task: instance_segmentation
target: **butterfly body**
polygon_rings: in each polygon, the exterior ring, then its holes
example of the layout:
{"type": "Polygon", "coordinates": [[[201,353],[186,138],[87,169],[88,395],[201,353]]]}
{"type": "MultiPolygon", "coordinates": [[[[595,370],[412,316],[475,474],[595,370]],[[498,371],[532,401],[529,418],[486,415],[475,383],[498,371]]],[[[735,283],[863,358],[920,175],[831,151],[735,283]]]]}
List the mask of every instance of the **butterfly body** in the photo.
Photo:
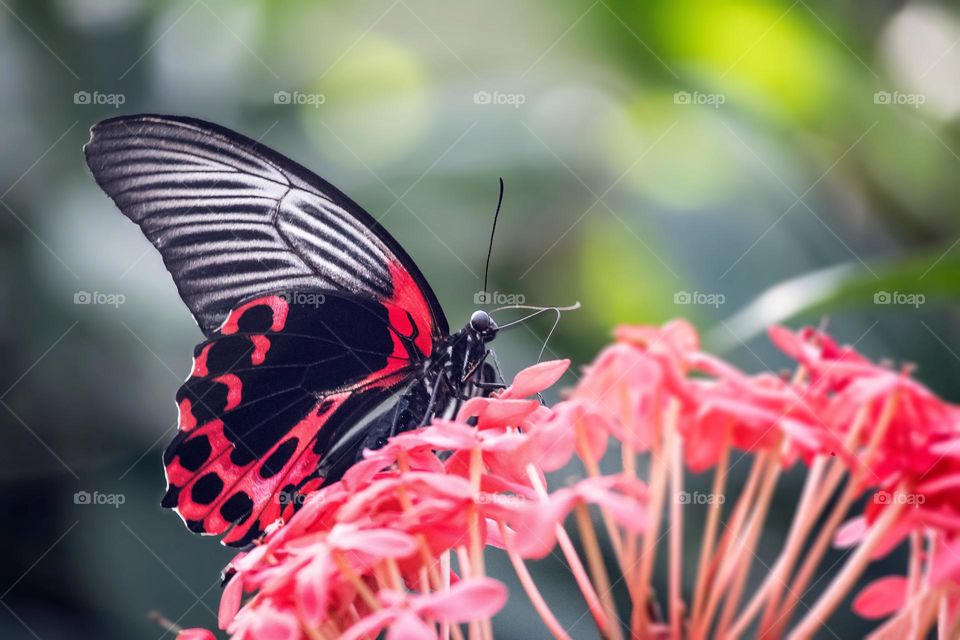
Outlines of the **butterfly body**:
{"type": "Polygon", "coordinates": [[[84,153],[97,182],[158,249],[179,291],[207,339],[196,347],[190,375],[176,395],[180,430],[163,455],[168,487],[162,505],[176,510],[193,532],[223,535],[225,544],[244,546],[257,539],[269,524],[292,514],[304,494],[340,477],[366,448],[380,447],[389,436],[429,422],[435,416],[450,413],[467,397],[488,394],[499,376],[487,360],[489,344],[498,330],[490,315],[478,310],[463,329],[450,335],[442,309],[417,266],[385,230],[349,198],[306,169],[258,143],[219,126],[188,118],[145,115],[110,119],[95,126],[84,153]]]}

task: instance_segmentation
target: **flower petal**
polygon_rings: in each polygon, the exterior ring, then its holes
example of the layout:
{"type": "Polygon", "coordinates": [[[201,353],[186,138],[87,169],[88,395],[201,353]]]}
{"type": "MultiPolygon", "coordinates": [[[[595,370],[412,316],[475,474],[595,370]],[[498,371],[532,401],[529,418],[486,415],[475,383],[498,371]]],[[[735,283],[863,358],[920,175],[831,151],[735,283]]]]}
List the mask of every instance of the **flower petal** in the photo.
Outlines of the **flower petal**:
{"type": "Polygon", "coordinates": [[[243,585],[242,576],[236,574],[227,584],[224,589],[221,597],[218,614],[218,624],[220,629],[227,629],[228,625],[232,622],[240,608],[243,592],[243,585]]]}
{"type": "Polygon", "coordinates": [[[176,640],[216,640],[216,636],[209,630],[200,628],[189,628],[180,630],[176,636],[176,640]]]}
{"type": "Polygon", "coordinates": [[[852,607],[855,612],[862,617],[870,619],[876,619],[888,616],[898,611],[905,605],[908,586],[908,579],[902,576],[892,575],[876,579],[859,592],[853,603],[852,607]]]}
{"type": "Polygon", "coordinates": [[[481,428],[516,426],[520,425],[524,419],[539,408],[539,402],[535,400],[511,399],[503,400],[496,398],[473,397],[464,404],[457,415],[457,421],[465,422],[472,417],[476,417],[481,428]]]}
{"type": "Polygon", "coordinates": [[[450,622],[464,622],[492,617],[499,611],[506,602],[508,593],[506,587],[500,582],[491,578],[481,577],[465,579],[453,585],[446,591],[414,598],[412,607],[422,616],[450,622]]]}
{"type": "Polygon", "coordinates": [[[396,617],[396,612],[390,608],[384,608],[369,614],[358,621],[343,632],[340,636],[340,640],[358,640],[362,638],[375,637],[383,629],[392,623],[396,617]]]}
{"type": "Polygon", "coordinates": [[[550,387],[558,381],[570,366],[570,359],[564,359],[539,363],[521,371],[515,376],[511,385],[501,393],[498,397],[502,399],[525,398],[540,392],[550,387]]]}
{"type": "Polygon", "coordinates": [[[437,636],[433,628],[425,623],[421,618],[409,611],[404,611],[398,615],[389,628],[386,636],[386,640],[435,640],[437,636]]]}

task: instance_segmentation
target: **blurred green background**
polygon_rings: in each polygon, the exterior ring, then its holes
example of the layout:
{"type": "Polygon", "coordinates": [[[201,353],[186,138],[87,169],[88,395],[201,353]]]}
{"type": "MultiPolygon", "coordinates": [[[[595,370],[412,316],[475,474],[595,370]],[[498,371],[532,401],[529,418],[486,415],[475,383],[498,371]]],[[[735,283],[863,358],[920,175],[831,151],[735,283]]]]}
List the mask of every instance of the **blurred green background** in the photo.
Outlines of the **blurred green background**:
{"type": "MultiPolygon", "coordinates": [[[[170,638],[145,616],[155,608],[182,625],[213,625],[219,594],[216,574],[232,555],[215,541],[188,534],[175,515],[158,507],[164,484],[159,452],[172,436],[176,415],[172,396],[189,369],[191,348],[201,337],[151,246],[94,185],[80,154],[90,124],[108,116],[146,111],[196,116],[242,131],[317,171],[375,214],[419,262],[456,327],[474,310],[499,177],[506,179],[505,202],[492,262],[490,290],[533,304],[583,303],[582,311],[565,315],[545,355],[587,364],[618,322],[654,323],[685,315],[704,331],[705,345],[753,372],[783,366],[762,335],[769,322],[814,323],[829,315],[831,332],[873,356],[917,362],[921,378],[951,400],[960,397],[956,297],[960,289],[960,128],[960,11],[948,2],[710,0],[527,2],[185,0],[0,0],[0,340],[2,344],[0,472],[5,556],[0,573],[0,638],[170,638]],[[104,496],[122,496],[123,504],[77,504],[77,491],[104,496]]],[[[581,602],[559,563],[546,561],[535,567],[545,592],[575,637],[595,637],[581,602]]],[[[535,359],[551,323],[546,319],[501,336],[495,345],[509,375],[535,359]]],[[[519,594],[496,623],[500,638],[542,637],[544,633],[519,594]]],[[[843,607],[822,637],[858,637],[871,627],[843,607]]],[[[771,528],[786,526],[796,474],[788,478],[771,528]]],[[[896,555],[873,573],[903,570],[896,555]]],[[[776,535],[760,551],[766,562],[776,550],[776,535]]]]}

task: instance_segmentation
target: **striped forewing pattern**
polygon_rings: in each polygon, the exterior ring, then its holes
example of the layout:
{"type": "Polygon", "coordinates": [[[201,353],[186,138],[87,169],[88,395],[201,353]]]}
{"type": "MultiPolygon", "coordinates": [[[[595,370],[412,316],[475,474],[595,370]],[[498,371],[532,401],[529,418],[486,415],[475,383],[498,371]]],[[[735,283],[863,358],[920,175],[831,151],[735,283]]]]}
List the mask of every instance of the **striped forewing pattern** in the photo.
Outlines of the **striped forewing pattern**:
{"type": "Polygon", "coordinates": [[[394,295],[390,264],[403,266],[423,292],[437,335],[446,334],[447,326],[438,302],[419,270],[398,244],[361,208],[335,188],[301,166],[254,141],[216,125],[188,118],[145,115],[109,119],[95,126],[85,150],[87,161],[99,185],[160,251],[181,295],[205,334],[210,335],[240,302],[268,291],[302,289],[342,291],[382,301],[394,295]]]}

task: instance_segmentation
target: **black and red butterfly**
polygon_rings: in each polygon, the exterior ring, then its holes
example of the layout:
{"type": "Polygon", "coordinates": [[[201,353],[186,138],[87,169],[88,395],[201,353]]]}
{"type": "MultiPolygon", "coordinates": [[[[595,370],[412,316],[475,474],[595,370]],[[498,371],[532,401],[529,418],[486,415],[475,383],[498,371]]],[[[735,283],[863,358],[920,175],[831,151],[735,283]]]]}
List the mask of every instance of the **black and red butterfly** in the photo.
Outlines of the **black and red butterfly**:
{"type": "Polygon", "coordinates": [[[361,207],[309,170],[249,138],[208,122],[182,117],[139,115],[106,120],[94,126],[84,154],[98,184],[158,249],[180,293],[207,339],[195,348],[192,372],[177,394],[180,430],[163,455],[168,487],[162,505],[176,510],[193,532],[224,535],[223,543],[242,547],[257,539],[271,522],[290,516],[304,494],[340,477],[365,447],[380,447],[389,435],[420,425],[469,397],[486,394],[499,385],[500,375],[488,360],[488,345],[499,329],[488,313],[476,311],[465,328],[451,336],[442,308],[420,270],[397,242],[361,207]]]}

